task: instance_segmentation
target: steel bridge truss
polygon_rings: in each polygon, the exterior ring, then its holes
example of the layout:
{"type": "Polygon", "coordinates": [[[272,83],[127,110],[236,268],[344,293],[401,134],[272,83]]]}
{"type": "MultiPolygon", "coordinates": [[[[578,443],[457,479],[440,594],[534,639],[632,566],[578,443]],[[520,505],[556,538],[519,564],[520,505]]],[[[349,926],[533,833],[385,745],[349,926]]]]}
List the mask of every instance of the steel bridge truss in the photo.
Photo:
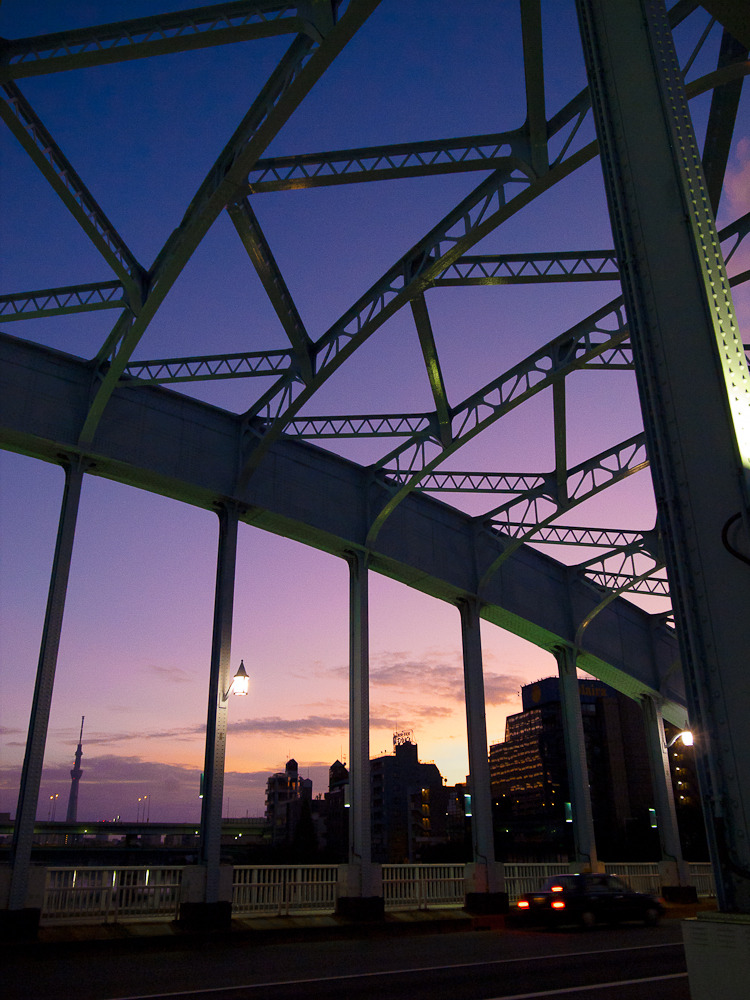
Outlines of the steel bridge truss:
{"type": "MultiPolygon", "coordinates": [[[[566,465],[565,379],[574,372],[632,370],[633,360],[623,302],[619,297],[564,332],[457,404],[449,402],[427,301],[439,289],[512,284],[619,281],[620,268],[613,249],[585,249],[508,254],[470,252],[511,217],[597,155],[587,88],[549,115],[545,103],[540,4],[521,0],[527,113],[516,129],[499,133],[273,157],[263,156],[272,138],[377,5],[377,0],[282,2],[238,0],[190,10],[2,42],[0,116],[114,274],[112,280],[0,295],[0,321],[9,322],[109,309],[118,310],[117,319],[91,364],[94,375],[91,404],[79,436],[82,449],[91,443],[115,386],[267,377],[267,382],[245,411],[245,444],[240,481],[246,483],[280,435],[315,441],[374,438],[398,439],[370,470],[389,498],[373,516],[366,542],[371,546],[393,510],[413,492],[488,495],[488,508],[476,522],[506,540],[502,560],[523,543],[599,549],[598,555],[577,564],[576,573],[603,591],[669,596],[657,532],[562,526],[556,520],[591,497],[648,466],[643,435],[636,435],[573,467],[566,465]],[[18,86],[26,78],[219,45],[252,42],[289,34],[289,47],[191,201],[182,222],[149,265],[139,262],[18,86]],[[479,171],[478,184],[316,339],[308,332],[258,219],[264,194],[370,182],[479,171]],[[139,346],[159,308],[216,217],[226,210],[289,342],[288,348],[138,360],[139,346]],[[409,305],[435,407],[424,413],[312,414],[316,392],[385,322],[409,305]],[[441,467],[484,431],[546,388],[554,397],[555,468],[544,472],[458,471],[441,467]]],[[[713,91],[703,165],[715,205],[720,195],[748,52],[725,30],[716,70],[686,82],[689,96],[713,91]]],[[[671,24],[694,23],[697,39],[683,66],[685,77],[707,46],[713,21],[697,2],[681,0],[670,11],[671,24]]],[[[725,260],[730,265],[750,232],[750,213],[730,224],[720,233],[725,260]]],[[[750,270],[737,271],[730,280],[736,285],[750,278],[750,270]]]]}

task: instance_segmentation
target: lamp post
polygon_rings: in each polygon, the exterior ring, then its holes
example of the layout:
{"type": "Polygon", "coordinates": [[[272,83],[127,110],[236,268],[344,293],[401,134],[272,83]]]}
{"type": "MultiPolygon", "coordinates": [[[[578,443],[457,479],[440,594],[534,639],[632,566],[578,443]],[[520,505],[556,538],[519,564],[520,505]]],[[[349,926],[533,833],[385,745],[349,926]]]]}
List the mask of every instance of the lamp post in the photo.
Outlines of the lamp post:
{"type": "MultiPolygon", "coordinates": [[[[242,661],[227,688],[219,670],[214,681],[213,698],[210,704],[201,823],[201,860],[206,868],[206,903],[210,905],[217,904],[219,899],[219,878],[222,817],[224,764],[229,695],[248,696],[250,679],[242,661]]],[[[224,677],[228,679],[228,669],[224,677]]]]}

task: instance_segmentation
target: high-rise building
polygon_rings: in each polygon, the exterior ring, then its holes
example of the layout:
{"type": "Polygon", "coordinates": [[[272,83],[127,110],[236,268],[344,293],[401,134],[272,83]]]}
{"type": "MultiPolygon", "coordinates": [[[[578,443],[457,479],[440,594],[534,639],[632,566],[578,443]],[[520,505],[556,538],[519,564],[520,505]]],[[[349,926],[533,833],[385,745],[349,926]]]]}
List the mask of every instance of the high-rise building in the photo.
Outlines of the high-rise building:
{"type": "Polygon", "coordinates": [[[416,836],[425,829],[422,823],[414,824],[413,797],[416,793],[421,798],[423,788],[434,798],[439,797],[445,783],[435,763],[419,761],[417,744],[413,743],[411,730],[394,734],[394,752],[370,760],[372,847],[372,861],[383,863],[399,863],[414,859],[416,836]]]}
{"type": "Polygon", "coordinates": [[[277,846],[291,842],[301,814],[303,802],[311,803],[312,797],[312,780],[300,777],[297,761],[291,758],[285,765],[285,771],[273,774],[267,780],[265,817],[270,826],[272,846],[277,846]]]}
{"type": "Polygon", "coordinates": [[[349,773],[344,764],[337,760],[329,767],[329,787],[324,796],[323,805],[324,831],[321,844],[328,860],[342,863],[348,860],[349,838],[349,773]]]}
{"type": "MultiPolygon", "coordinates": [[[[496,811],[496,827],[503,853],[507,855],[556,858],[572,852],[572,827],[558,678],[552,677],[522,687],[522,712],[507,718],[505,741],[490,748],[490,772],[496,811]]],[[[653,792],[641,710],[637,703],[597,680],[579,679],[579,685],[594,826],[599,857],[621,860],[658,856],[658,833],[652,824],[653,792]]]]}

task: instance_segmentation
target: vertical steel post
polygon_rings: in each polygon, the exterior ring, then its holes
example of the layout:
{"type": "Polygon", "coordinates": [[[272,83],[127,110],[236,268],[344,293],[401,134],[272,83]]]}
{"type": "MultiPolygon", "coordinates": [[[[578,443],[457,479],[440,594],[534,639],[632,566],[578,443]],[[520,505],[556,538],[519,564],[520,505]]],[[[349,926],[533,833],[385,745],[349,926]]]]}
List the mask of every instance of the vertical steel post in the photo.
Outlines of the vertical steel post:
{"type": "Polygon", "coordinates": [[[349,709],[350,717],[350,813],[349,820],[350,842],[349,863],[360,871],[360,895],[370,896],[369,885],[362,885],[362,879],[368,879],[371,865],[371,831],[369,721],[369,625],[368,602],[368,556],[359,550],[347,553],[350,576],[350,605],[349,609],[350,655],[349,709]]]}
{"type": "Polygon", "coordinates": [[[598,865],[586,752],[575,652],[570,647],[558,647],[554,651],[558,666],[563,729],[573,826],[576,861],[590,866],[592,871],[597,871],[598,865]]]}
{"type": "Polygon", "coordinates": [[[86,463],[78,457],[65,464],[65,483],[52,569],[34,693],[14,826],[12,850],[12,871],[9,904],[9,910],[19,910],[25,908],[34,828],[54,682],[81,490],[86,463]]]}
{"type": "Polygon", "coordinates": [[[495,860],[488,746],[487,742],[483,669],[479,609],[479,602],[471,598],[458,602],[461,623],[470,784],[472,816],[471,820],[473,859],[476,864],[486,866],[487,874],[487,892],[496,892],[502,889],[498,882],[495,860]]]}
{"type": "Polygon", "coordinates": [[[683,859],[676,814],[661,706],[654,697],[646,695],[641,697],[641,702],[654,795],[654,800],[662,858],[662,881],[672,885],[687,886],[689,881],[687,866],[683,859]]]}
{"type": "Polygon", "coordinates": [[[206,869],[205,903],[216,903],[218,899],[224,774],[228,709],[227,700],[229,685],[236,556],[239,512],[236,507],[222,505],[218,511],[219,521],[219,540],[218,549],[206,733],[203,794],[200,831],[201,863],[206,869]]]}
{"type": "Polygon", "coordinates": [[[750,685],[747,680],[750,616],[750,379],[678,60],[663,0],[576,0],[614,239],[618,254],[659,519],[661,525],[691,721],[696,733],[696,760],[721,911],[750,912],[750,685]]]}

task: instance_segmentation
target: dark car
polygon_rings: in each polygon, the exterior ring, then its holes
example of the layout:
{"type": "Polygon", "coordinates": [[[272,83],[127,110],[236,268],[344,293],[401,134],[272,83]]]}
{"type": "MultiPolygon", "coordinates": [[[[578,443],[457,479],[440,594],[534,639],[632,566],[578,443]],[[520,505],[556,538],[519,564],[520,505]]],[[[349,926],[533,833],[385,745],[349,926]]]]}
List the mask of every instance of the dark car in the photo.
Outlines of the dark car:
{"type": "Polygon", "coordinates": [[[616,876],[601,874],[560,874],[546,879],[539,890],[521,896],[513,909],[517,922],[540,923],[549,925],[575,923],[589,928],[599,921],[613,923],[631,920],[643,921],[647,925],[657,924],[664,910],[662,903],[656,896],[634,891],[616,876]]]}

